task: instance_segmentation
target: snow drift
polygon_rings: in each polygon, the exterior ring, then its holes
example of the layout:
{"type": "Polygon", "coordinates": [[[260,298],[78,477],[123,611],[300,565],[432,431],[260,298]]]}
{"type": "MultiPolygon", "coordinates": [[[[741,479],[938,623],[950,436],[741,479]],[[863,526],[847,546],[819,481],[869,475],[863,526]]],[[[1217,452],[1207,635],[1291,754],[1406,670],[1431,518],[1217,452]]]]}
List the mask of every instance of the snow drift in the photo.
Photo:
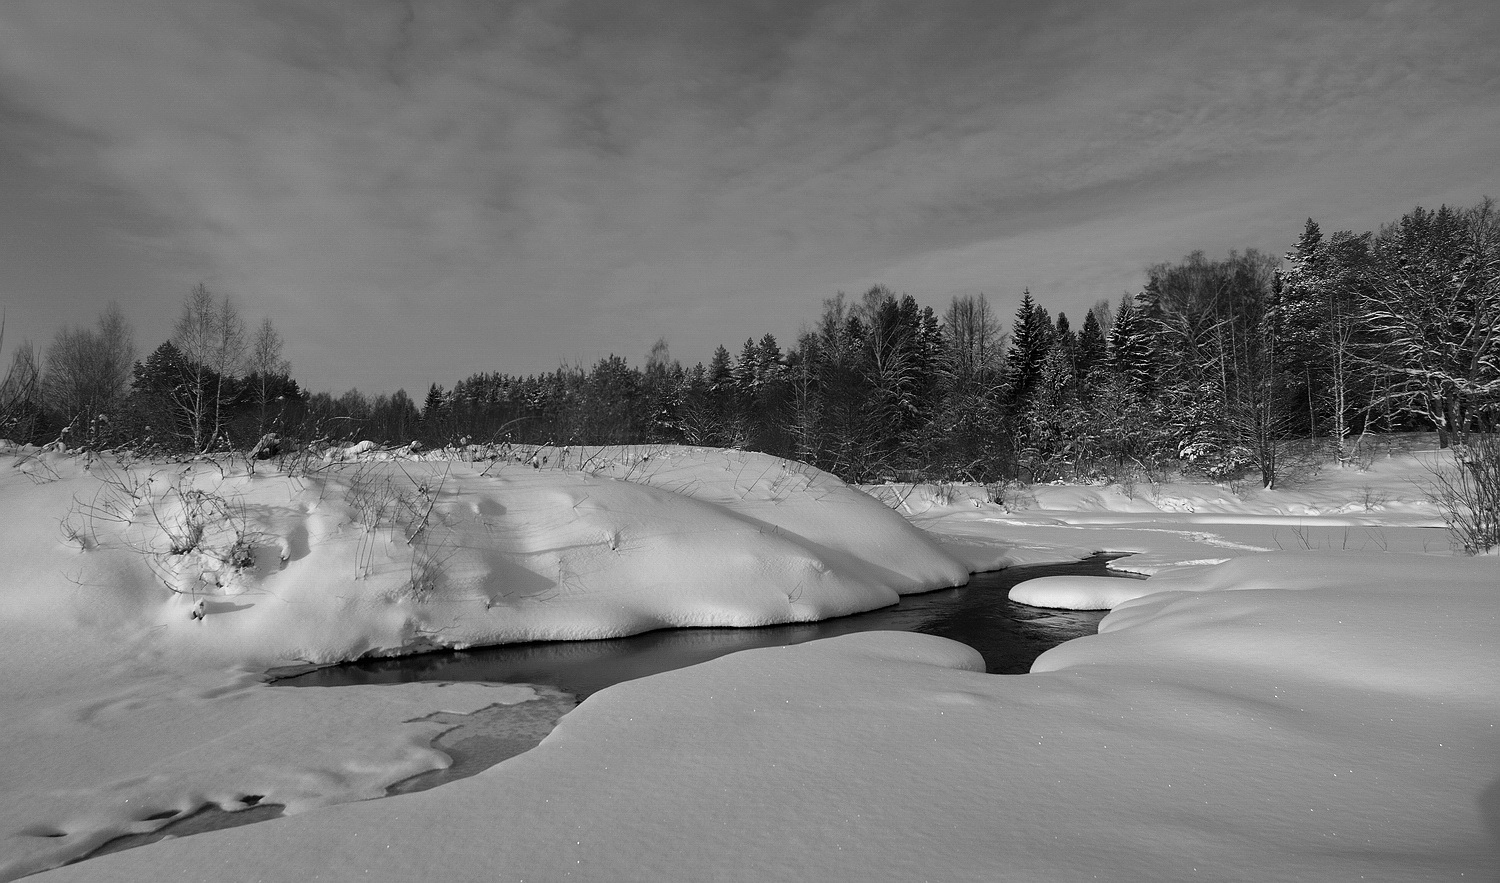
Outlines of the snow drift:
{"type": "Polygon", "coordinates": [[[38,454],[6,477],[6,492],[33,514],[29,529],[6,544],[6,561],[32,578],[5,582],[4,616],[70,614],[79,621],[125,622],[155,630],[156,640],[200,654],[245,663],[329,662],[367,655],[522,641],[616,637],[664,627],[749,626],[822,619],[893,604],[902,594],[964,583],[969,571],[897,514],[824,472],[774,457],[737,451],[658,447],[529,451],[527,456],[476,462],[396,456],[356,447],[328,465],[295,471],[226,469],[216,463],[123,465],[38,454]],[[38,592],[32,579],[57,584],[60,572],[75,591],[38,592]]]}

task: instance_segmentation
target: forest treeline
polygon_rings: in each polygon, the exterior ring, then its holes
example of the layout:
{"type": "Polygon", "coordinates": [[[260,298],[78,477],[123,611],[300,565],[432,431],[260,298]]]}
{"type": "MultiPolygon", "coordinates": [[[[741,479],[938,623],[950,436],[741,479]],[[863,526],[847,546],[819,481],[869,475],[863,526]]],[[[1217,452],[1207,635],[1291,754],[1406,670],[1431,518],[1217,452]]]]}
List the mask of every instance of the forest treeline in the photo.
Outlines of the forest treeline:
{"type": "Polygon", "coordinates": [[[1280,259],[1251,250],[1214,259],[1198,253],[1150,268],[1142,291],[1096,304],[1076,323],[1060,311],[1055,317],[1027,291],[1007,328],[984,295],[954,297],[940,312],[879,285],[855,299],[840,294],[786,347],[769,333],[732,351],[721,345],[707,365],[683,366],[660,341],[639,368],[616,356],[533,376],[475,373],[446,389],[434,383],[419,403],[406,394],[307,394],[293,378],[269,319],[251,334],[231,303],[200,285],[191,292],[170,338],[139,361],[126,317],[112,306],[93,328],[61,329],[43,355],[23,342],[0,388],[0,438],[87,448],[128,448],[152,455],[249,448],[271,432],[293,445],[359,439],[439,445],[500,442],[568,444],[677,443],[747,448],[802,460],[856,482],[897,476],[976,481],[1082,479],[1157,473],[1179,465],[1218,480],[1254,471],[1271,487],[1311,448],[1349,459],[1362,433],[1406,429],[1436,430],[1445,446],[1473,432],[1493,433],[1500,418],[1500,217],[1489,198],[1469,208],[1415,209],[1376,232],[1324,234],[1310,219],[1294,249],[1280,259]]]}

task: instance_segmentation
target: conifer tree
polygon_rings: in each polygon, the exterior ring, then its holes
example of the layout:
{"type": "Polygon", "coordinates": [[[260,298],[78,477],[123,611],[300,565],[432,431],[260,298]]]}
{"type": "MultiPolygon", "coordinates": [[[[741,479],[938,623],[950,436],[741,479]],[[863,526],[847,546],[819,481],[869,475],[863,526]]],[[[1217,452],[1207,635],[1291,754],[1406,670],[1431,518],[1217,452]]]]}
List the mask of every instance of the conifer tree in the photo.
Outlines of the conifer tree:
{"type": "Polygon", "coordinates": [[[201,400],[205,393],[194,388],[195,384],[213,381],[193,370],[184,356],[169,339],[156,348],[145,361],[135,363],[130,401],[130,434],[135,438],[161,450],[175,452],[196,450],[192,424],[195,403],[201,400]]]}
{"type": "Polygon", "coordinates": [[[432,446],[441,446],[448,443],[454,433],[451,418],[450,399],[440,384],[432,383],[426,396],[421,411],[421,419],[423,430],[423,441],[432,446]]]}
{"type": "Polygon", "coordinates": [[[1052,345],[1053,334],[1050,320],[1045,310],[1036,304],[1027,288],[1013,322],[1010,346],[1005,359],[1010,405],[1013,412],[1026,408],[1052,345]]]}
{"type": "Polygon", "coordinates": [[[720,345],[715,349],[707,370],[707,380],[714,389],[718,389],[722,386],[732,383],[734,375],[730,353],[724,346],[720,345]]]}
{"type": "Polygon", "coordinates": [[[1108,362],[1112,371],[1126,381],[1130,389],[1139,395],[1149,394],[1154,388],[1157,362],[1153,338],[1133,298],[1127,294],[1122,297],[1108,341],[1108,362]]]}
{"type": "Polygon", "coordinates": [[[1090,310],[1086,315],[1082,329],[1078,336],[1074,359],[1078,378],[1086,384],[1087,379],[1097,368],[1102,368],[1107,352],[1106,341],[1094,311],[1090,310]]]}

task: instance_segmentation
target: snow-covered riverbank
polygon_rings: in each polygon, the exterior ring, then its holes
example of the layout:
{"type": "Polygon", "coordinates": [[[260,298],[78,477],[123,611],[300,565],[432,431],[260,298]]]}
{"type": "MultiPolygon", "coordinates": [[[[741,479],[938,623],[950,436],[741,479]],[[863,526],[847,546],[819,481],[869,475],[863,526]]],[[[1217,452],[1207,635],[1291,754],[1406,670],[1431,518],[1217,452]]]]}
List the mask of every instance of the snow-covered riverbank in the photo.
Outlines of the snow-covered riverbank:
{"type": "Polygon", "coordinates": [[[1500,558],[1458,559],[1434,541],[1433,514],[1408,482],[1421,468],[1411,457],[1293,491],[1237,496],[1201,485],[1162,490],[1139,508],[1119,489],[1033,488],[1034,501],[1007,509],[944,495],[909,515],[936,543],[860,493],[804,466],[733,452],[641,448],[592,463],[598,470],[423,463],[363,472],[392,479],[402,509],[369,516],[346,478],[237,477],[229,492],[272,557],[241,570],[192,565],[222,581],[198,622],[162,582],[184,578],[187,555],[149,558],[150,535],[102,526],[99,544],[81,552],[57,528],[86,481],[73,461],[49,464],[57,479],[34,484],[14,468],[3,480],[6,560],[19,562],[0,588],[7,677],[0,723],[7,761],[0,808],[6,877],[49,866],[123,830],[146,829],[202,803],[286,802],[294,816],[154,845],[53,871],[57,879],[976,879],[1425,879],[1492,874],[1500,855],[1500,558]],[[342,805],[443,760],[428,744],[443,725],[423,717],[530,698],[527,688],[472,685],[276,690],[256,682],[257,666],[431,640],[480,640],[516,623],[592,623],[591,630],[828,612],[958,580],[975,563],[1067,558],[1098,549],[1140,552],[1134,563],[1159,574],[1106,619],[1100,634],[1045,653],[1031,676],[986,676],[968,647],[928,636],[880,632],[742,654],[607,689],[583,703],[537,748],[474,777],[419,794],[342,805]],[[442,529],[411,531],[424,513],[442,529]]]}

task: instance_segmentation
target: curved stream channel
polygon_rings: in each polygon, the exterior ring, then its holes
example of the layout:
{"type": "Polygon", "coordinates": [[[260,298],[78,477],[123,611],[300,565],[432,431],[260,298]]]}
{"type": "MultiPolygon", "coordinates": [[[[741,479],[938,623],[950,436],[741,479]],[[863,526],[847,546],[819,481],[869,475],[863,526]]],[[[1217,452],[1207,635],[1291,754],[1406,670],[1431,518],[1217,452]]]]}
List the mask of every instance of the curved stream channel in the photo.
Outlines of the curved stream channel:
{"type": "MultiPolygon", "coordinates": [[[[1133,577],[1105,567],[1119,555],[1100,555],[1074,563],[1017,567],[973,575],[965,586],[903,597],[898,604],[870,612],[816,622],[764,627],[665,629],[625,638],[589,641],[539,642],[356,661],[279,679],[278,686],[325,687],[422,681],[451,682],[466,681],[539,685],[540,699],[513,705],[496,705],[467,715],[439,714],[432,717],[454,726],[433,742],[454,761],[449,768],[424,773],[390,787],[388,794],[411,793],[469,776],[538,745],[565,713],[589,695],[617,683],[704,662],[739,650],[788,645],[860,631],[891,630],[922,632],[957,640],[980,651],[991,674],[1025,674],[1040,653],[1073,638],[1094,634],[1106,611],[1068,611],[1037,608],[1009,601],[1009,588],[1026,579],[1059,574],[1133,577]]],[[[91,857],[159,840],[279,817],[281,806],[264,804],[232,812],[211,806],[148,834],[122,836],[101,846],[91,857]]]]}
{"type": "Polygon", "coordinates": [[[979,650],[992,674],[1025,674],[1040,653],[1067,640],[1095,633],[1105,611],[1064,611],[1031,607],[1008,600],[1009,589],[1021,581],[1049,574],[1128,575],[1106,570],[1106,562],[1117,556],[1100,556],[1077,562],[1012,568],[973,575],[965,586],[903,597],[898,604],[865,613],[814,622],[750,628],[701,628],[663,629],[624,638],[584,641],[536,642],[397,657],[366,659],[325,668],[277,681],[279,685],[324,687],[421,681],[469,681],[549,685],[575,696],[578,701],[613,684],[684,667],[746,649],[788,645],[862,631],[887,630],[923,632],[957,640],[979,650]]]}

